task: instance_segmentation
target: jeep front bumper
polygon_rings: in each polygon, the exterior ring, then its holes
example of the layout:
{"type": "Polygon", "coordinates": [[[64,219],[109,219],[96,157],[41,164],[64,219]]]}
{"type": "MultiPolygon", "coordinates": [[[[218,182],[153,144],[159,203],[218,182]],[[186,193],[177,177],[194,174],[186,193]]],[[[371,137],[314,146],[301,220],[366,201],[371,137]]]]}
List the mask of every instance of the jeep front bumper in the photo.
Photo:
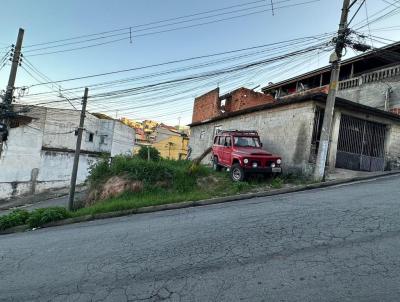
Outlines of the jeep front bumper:
{"type": "Polygon", "coordinates": [[[244,167],[244,171],[250,173],[282,173],[282,168],[280,167],[244,167]]]}

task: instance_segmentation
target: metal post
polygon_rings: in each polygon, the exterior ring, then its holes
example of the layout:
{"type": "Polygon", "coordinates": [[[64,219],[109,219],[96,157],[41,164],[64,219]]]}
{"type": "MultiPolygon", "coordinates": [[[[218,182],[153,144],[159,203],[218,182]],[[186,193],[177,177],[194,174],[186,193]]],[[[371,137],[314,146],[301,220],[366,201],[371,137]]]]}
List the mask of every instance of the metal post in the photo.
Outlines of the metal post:
{"type": "Polygon", "coordinates": [[[347,35],[347,21],[350,3],[350,0],[344,0],[337,38],[335,51],[332,55],[330,60],[331,64],[331,75],[328,95],[327,98],[320,141],[314,175],[314,179],[318,181],[323,180],[325,173],[325,169],[331,134],[332,121],[339,78],[341,58],[347,35]]]}
{"type": "Polygon", "coordinates": [[[78,168],[80,152],[81,146],[84,123],[87,102],[88,92],[88,88],[85,88],[80,118],[80,123],[79,123],[77,140],[75,153],[72,173],[70,186],[70,190],[68,202],[68,207],[67,207],[70,211],[74,209],[74,199],[75,189],[77,177],[78,168]]]}
{"type": "MultiPolygon", "coordinates": [[[[9,119],[6,117],[7,113],[11,111],[15,82],[18,66],[20,61],[21,51],[24,33],[24,29],[20,28],[18,34],[13,56],[8,83],[2,106],[0,106],[0,121],[6,125],[8,131],[9,125],[9,119]]],[[[0,156],[2,152],[3,140],[1,134],[0,137],[0,156]]]]}

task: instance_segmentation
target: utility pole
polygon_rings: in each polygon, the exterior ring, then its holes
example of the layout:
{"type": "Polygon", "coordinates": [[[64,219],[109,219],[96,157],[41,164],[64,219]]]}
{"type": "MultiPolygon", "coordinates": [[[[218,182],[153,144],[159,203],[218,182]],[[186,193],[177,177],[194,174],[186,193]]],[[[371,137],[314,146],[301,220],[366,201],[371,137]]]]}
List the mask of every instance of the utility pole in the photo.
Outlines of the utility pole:
{"type": "Polygon", "coordinates": [[[88,88],[85,88],[80,118],[80,123],[79,123],[77,139],[74,160],[72,173],[70,186],[70,190],[68,202],[68,210],[71,210],[70,211],[74,209],[74,201],[75,189],[77,177],[78,168],[80,153],[82,138],[85,117],[88,93],[88,88]]]}
{"type": "Polygon", "coordinates": [[[328,153],[331,136],[331,130],[336,96],[342,55],[348,33],[347,20],[350,7],[350,0],[343,0],[343,4],[341,16],[338,33],[336,40],[336,47],[330,58],[331,68],[331,75],[328,95],[327,97],[325,110],[319,146],[315,170],[314,173],[314,180],[320,181],[324,179],[326,162],[328,153]]]}
{"type": "MultiPolygon", "coordinates": [[[[7,133],[10,124],[8,115],[11,112],[15,82],[18,66],[20,62],[22,44],[23,40],[24,33],[24,29],[20,28],[19,30],[17,39],[12,60],[12,64],[9,77],[8,83],[4,97],[3,103],[0,106],[0,124],[3,124],[3,129],[4,127],[7,133]]],[[[2,152],[3,142],[3,138],[0,134],[0,156],[2,152]]]]}

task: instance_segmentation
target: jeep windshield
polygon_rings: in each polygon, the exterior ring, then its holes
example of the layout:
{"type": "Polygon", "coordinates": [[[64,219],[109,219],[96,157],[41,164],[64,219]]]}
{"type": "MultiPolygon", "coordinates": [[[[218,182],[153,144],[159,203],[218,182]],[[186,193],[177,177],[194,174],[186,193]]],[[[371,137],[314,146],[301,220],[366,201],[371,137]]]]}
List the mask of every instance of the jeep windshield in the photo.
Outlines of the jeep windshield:
{"type": "Polygon", "coordinates": [[[260,142],[258,137],[251,137],[237,136],[239,137],[234,137],[234,145],[238,147],[253,147],[260,148],[260,142]]]}

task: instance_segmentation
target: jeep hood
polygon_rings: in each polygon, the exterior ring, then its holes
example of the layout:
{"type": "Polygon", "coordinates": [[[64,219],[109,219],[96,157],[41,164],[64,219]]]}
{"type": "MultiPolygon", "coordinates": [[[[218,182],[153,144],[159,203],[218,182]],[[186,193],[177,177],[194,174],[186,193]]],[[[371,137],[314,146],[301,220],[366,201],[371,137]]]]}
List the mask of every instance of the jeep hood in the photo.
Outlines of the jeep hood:
{"type": "Polygon", "coordinates": [[[237,153],[240,153],[244,155],[257,155],[272,156],[272,153],[269,152],[260,148],[244,147],[237,147],[236,150],[237,153]]]}

